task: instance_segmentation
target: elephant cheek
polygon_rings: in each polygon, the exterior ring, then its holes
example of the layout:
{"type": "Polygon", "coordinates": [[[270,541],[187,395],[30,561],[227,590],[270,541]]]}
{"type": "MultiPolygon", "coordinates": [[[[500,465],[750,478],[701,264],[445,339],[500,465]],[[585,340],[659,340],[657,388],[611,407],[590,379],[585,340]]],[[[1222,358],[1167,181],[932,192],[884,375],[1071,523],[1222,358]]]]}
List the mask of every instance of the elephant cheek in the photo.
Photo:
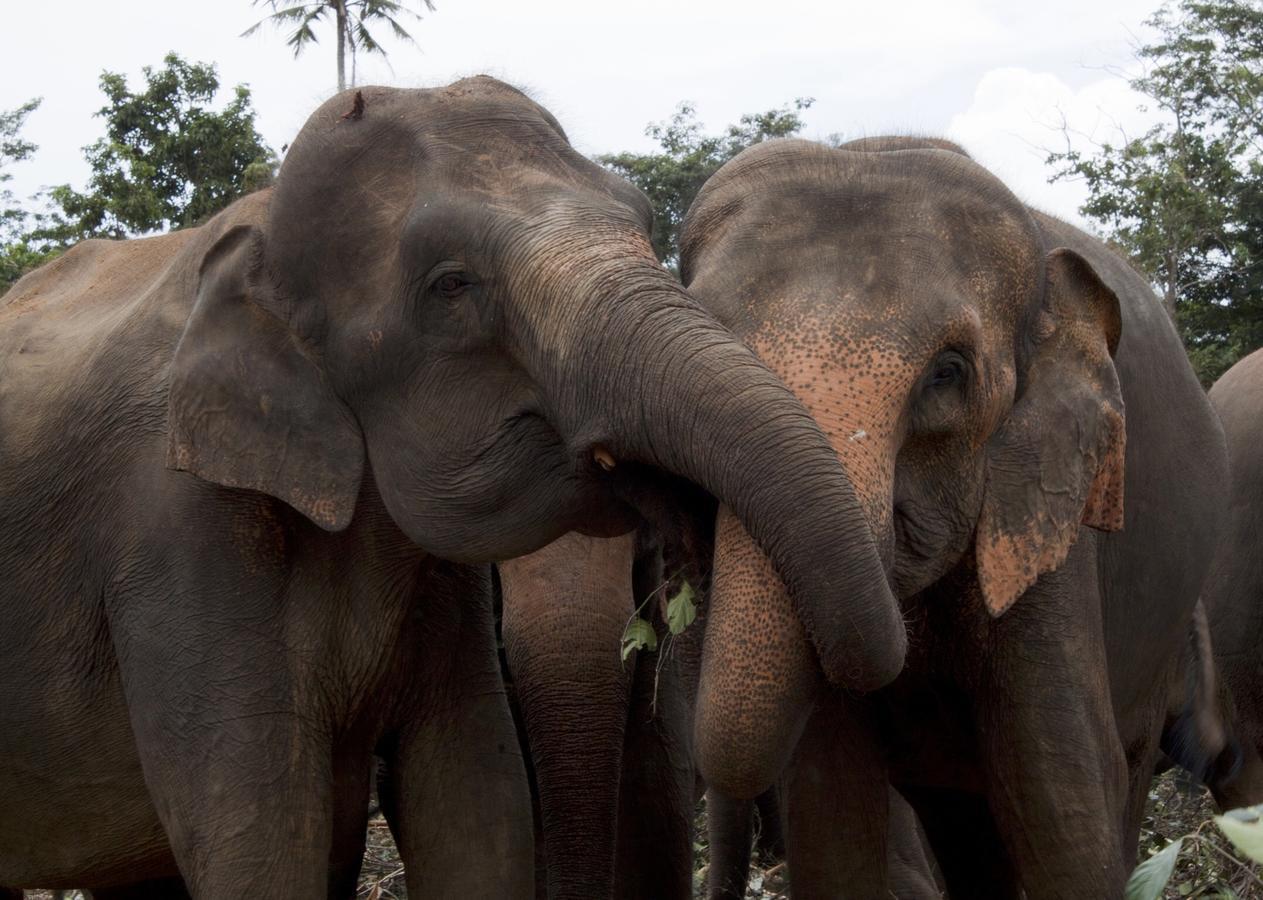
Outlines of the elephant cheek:
{"type": "Polygon", "coordinates": [[[707,783],[736,799],[753,798],[772,784],[788,762],[821,684],[808,639],[780,579],[734,515],[725,507],[720,510],[717,524],[713,586],[708,616],[695,724],[695,742],[698,764],[707,783]]]}

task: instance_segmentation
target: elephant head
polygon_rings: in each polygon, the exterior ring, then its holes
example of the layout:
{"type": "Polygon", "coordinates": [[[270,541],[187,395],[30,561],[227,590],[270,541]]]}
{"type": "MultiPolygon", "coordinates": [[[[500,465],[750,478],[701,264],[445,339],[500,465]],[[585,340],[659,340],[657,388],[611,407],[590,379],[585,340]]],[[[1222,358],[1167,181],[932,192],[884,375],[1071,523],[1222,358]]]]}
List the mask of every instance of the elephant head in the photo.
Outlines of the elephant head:
{"type": "Polygon", "coordinates": [[[902,665],[905,636],[898,610],[883,581],[875,549],[855,527],[856,497],[821,430],[781,382],[676,283],[655,259],[649,240],[651,212],[643,194],[574,151],[554,118],[522,93],[493,79],[477,76],[434,91],[369,88],[337,95],[314,113],[288,152],[262,221],[225,228],[201,260],[198,293],[170,374],[169,464],[216,483],[270,493],[329,531],[345,528],[370,489],[405,536],[430,553],[460,561],[502,559],[534,550],[572,528],[601,533],[627,528],[628,478],[647,466],[684,476],[728,503],[805,605],[830,607],[838,594],[864,597],[853,684],[870,687],[891,680],[902,665]]]}
{"type": "MultiPolygon", "coordinates": [[[[770,142],[743,153],[709,180],[688,215],[682,242],[682,268],[688,289],[741,337],[792,388],[824,429],[859,495],[858,515],[880,549],[882,579],[903,602],[952,572],[965,571],[987,611],[998,617],[1040,576],[1063,563],[1083,524],[1106,530],[1121,528],[1124,445],[1123,405],[1112,358],[1120,338],[1119,301],[1083,257],[1071,250],[1049,245],[1026,207],[1000,182],[949,143],[872,138],[857,147],[835,149],[801,141],[770,142]]],[[[721,510],[697,730],[700,761],[706,778],[734,795],[752,796],[769,784],[786,760],[820,682],[805,636],[818,648],[829,645],[820,633],[847,623],[843,613],[821,622],[817,609],[791,604],[773,570],[733,517],[721,510]],[[773,654],[742,653],[750,647],[777,648],[773,654]]],[[[846,658],[819,654],[827,682],[845,684],[846,658]]]]}

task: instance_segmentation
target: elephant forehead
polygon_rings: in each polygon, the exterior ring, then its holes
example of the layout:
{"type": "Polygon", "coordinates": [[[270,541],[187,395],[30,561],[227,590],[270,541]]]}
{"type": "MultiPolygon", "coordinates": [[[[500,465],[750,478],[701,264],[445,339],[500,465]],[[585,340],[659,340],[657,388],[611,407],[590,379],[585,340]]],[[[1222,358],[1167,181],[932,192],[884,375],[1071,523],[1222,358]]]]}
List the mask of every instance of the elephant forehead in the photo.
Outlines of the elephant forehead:
{"type": "Polygon", "coordinates": [[[920,359],[892,340],[877,336],[840,335],[834,324],[808,318],[791,332],[764,332],[754,336],[749,345],[797,395],[827,435],[851,479],[871,525],[878,528],[888,519],[894,459],[906,398],[922,367],[920,359]]]}
{"type": "Polygon", "coordinates": [[[853,482],[873,526],[885,525],[891,513],[891,494],[895,461],[901,444],[909,398],[938,353],[946,347],[977,347],[982,351],[986,342],[982,317],[974,307],[964,303],[935,315],[921,314],[919,324],[908,321],[915,316],[894,306],[859,310],[845,304],[835,306],[828,317],[806,313],[789,326],[767,327],[746,338],[752,349],[795,393],[825,432],[853,482]]]}

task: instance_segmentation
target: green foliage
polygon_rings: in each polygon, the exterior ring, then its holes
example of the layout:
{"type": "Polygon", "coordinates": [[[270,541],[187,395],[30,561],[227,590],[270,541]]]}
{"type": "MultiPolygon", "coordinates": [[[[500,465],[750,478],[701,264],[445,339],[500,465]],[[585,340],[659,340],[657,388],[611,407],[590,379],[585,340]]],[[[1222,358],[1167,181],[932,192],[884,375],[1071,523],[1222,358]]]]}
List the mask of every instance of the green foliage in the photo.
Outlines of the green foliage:
{"type": "Polygon", "coordinates": [[[1140,863],[1130,876],[1125,889],[1125,900],[1159,900],[1174,871],[1178,856],[1184,840],[1180,838],[1170,843],[1162,850],[1140,863]]]}
{"type": "Polygon", "coordinates": [[[662,152],[647,154],[621,153],[598,156],[598,162],[634,183],[648,196],[654,212],[653,246],[660,260],[674,269],[678,268],[679,230],[690,205],[706,180],[723,164],[749,146],[771,138],[792,136],[800,131],[804,124],[800,114],[815,102],[810,98],[798,98],[792,103],[765,112],[745,115],[718,135],[705,134],[694,107],[685,101],[668,121],[649,125],[645,133],[659,143],[662,152]]]}
{"type": "Polygon", "coordinates": [[[656,633],[651,623],[642,617],[634,616],[628,623],[625,629],[622,640],[621,658],[625,661],[634,650],[644,650],[653,651],[657,649],[658,642],[656,633]]]}
{"type": "MultiPolygon", "coordinates": [[[[21,138],[20,133],[29,115],[39,107],[43,98],[35,98],[11,111],[0,111],[0,186],[12,180],[12,175],[4,170],[8,165],[28,159],[37,148],[34,144],[21,138]]],[[[9,189],[0,187],[0,229],[5,231],[19,225],[25,219],[26,213],[15,205],[15,199],[9,189]]]]}
{"type": "MultiPolygon", "coordinates": [[[[629,619],[622,637],[621,658],[625,661],[634,650],[656,651],[658,647],[658,637],[652,622],[642,616],[643,610],[673,582],[668,578],[643,600],[629,619]]],[[[694,622],[697,616],[694,590],[687,580],[682,580],[678,591],[666,604],[666,621],[669,634],[664,652],[669,652],[672,640],[694,622]]]]}
{"type": "Polygon", "coordinates": [[[667,607],[667,621],[669,632],[673,635],[677,635],[683,632],[696,618],[697,614],[694,591],[688,582],[684,581],[681,585],[679,592],[669,600],[667,607]]]}
{"type": "Polygon", "coordinates": [[[278,161],[257,131],[248,87],[236,86],[232,99],[220,113],[210,109],[220,86],[213,64],[189,63],[173,53],[166,55],[163,68],[144,67],[145,90],[133,94],[121,74],[104,72],[99,82],[108,102],[97,114],[106,120],[106,135],[83,150],[92,172],[87,191],[82,193],[65,184],[52,189],[49,196],[58,209],[34,236],[63,245],[88,237],[120,237],[192,225],[223,209],[234,200],[271,180],[278,161]]]}
{"type": "Polygon", "coordinates": [[[1254,0],[1186,0],[1162,8],[1148,23],[1158,30],[1158,39],[1137,52],[1147,71],[1130,82],[1164,114],[1162,123],[1120,145],[1103,144],[1090,154],[1071,149],[1049,156],[1059,170],[1053,179],[1078,178],[1086,183],[1090,196],[1080,211],[1101,225],[1109,239],[1155,279],[1204,383],[1210,384],[1237,359],[1263,344],[1263,7],[1254,0]]]}
{"type": "Polygon", "coordinates": [[[4,170],[11,164],[28,159],[38,149],[35,144],[21,138],[20,133],[29,115],[39,107],[41,99],[37,97],[11,111],[0,111],[0,296],[22,275],[56,254],[36,242],[32,242],[27,234],[27,224],[31,216],[18,202],[9,189],[2,186],[12,179],[11,173],[4,170]]]}
{"type": "MultiPolygon", "coordinates": [[[[310,45],[318,42],[314,26],[326,19],[333,19],[337,43],[337,63],[338,89],[343,90],[347,85],[345,70],[345,56],[349,50],[352,66],[350,85],[355,86],[355,59],[359,52],[386,56],[385,50],[370,29],[371,25],[384,23],[398,39],[415,45],[415,41],[399,20],[406,15],[420,22],[421,15],[395,0],[321,0],[293,3],[288,0],[254,0],[254,5],[265,4],[273,11],[241,35],[252,35],[266,22],[282,28],[292,28],[285,42],[293,49],[295,58],[310,45]]],[[[421,0],[421,6],[431,12],[435,9],[432,0],[421,0]]]]}
{"type": "Polygon", "coordinates": [[[1263,806],[1256,806],[1226,811],[1224,815],[1215,818],[1215,822],[1238,850],[1257,863],[1263,861],[1263,806]]]}
{"type": "Polygon", "coordinates": [[[1263,897],[1263,885],[1258,866],[1231,838],[1231,830],[1224,830],[1223,821],[1241,822],[1256,841],[1263,826],[1258,825],[1257,808],[1230,812],[1223,816],[1216,816],[1209,792],[1189,785],[1187,775],[1172,770],[1157,778],[1152,785],[1141,831],[1140,863],[1129,881],[1126,897],[1161,897],[1167,900],[1184,897],[1224,900],[1241,897],[1263,897]]]}

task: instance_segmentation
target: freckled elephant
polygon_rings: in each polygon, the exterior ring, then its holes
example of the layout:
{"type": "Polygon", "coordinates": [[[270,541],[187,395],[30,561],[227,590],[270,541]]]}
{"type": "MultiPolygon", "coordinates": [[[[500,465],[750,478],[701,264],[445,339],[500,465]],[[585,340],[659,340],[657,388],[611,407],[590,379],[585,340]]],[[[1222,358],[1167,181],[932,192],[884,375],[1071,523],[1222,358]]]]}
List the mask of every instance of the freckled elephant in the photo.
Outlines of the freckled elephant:
{"type": "Polygon", "coordinates": [[[886,867],[888,784],[908,798],[924,824],[952,897],[1119,897],[1135,856],[1140,820],[1178,659],[1219,532],[1227,470],[1222,433],[1167,317],[1144,279],[1099,241],[1022,203],[995,178],[947,142],[890,137],[833,149],[801,141],[770,142],[748,150],[710,179],[688,215],[681,244],[685,285],[790,385],[825,430],[860,496],[862,520],[880,549],[883,579],[898,598],[909,629],[908,667],[892,686],[864,697],[829,689],[845,681],[849,658],[832,650],[781,596],[780,580],[731,514],[721,510],[694,739],[706,782],[737,798],[753,796],[782,776],[791,880],[797,897],[883,896],[890,884],[886,867]]]}
{"type": "MultiPolygon", "coordinates": [[[[643,900],[684,900],[693,896],[693,821],[701,784],[692,756],[692,721],[706,620],[706,573],[710,567],[708,534],[690,540],[691,552],[680,554],[676,540],[664,541],[654,528],[646,527],[612,540],[571,533],[535,553],[498,565],[503,594],[503,634],[507,660],[525,730],[539,806],[542,877],[538,896],[552,898],[639,898],[643,900]],[[667,599],[674,595],[683,575],[696,590],[697,620],[676,637],[669,637],[663,618],[667,599]],[[638,652],[622,663],[618,649],[625,627],[636,611],[656,624],[660,642],[656,652],[638,652]]],[[[749,869],[755,801],[732,800],[711,790],[706,797],[710,855],[707,896],[715,900],[744,897],[749,869]]],[[[910,807],[896,798],[898,817],[891,820],[891,867],[894,896],[902,900],[938,896],[910,807]]],[[[775,790],[758,798],[764,830],[780,831],[775,790]]]]}
{"type": "Polygon", "coordinates": [[[1208,396],[1223,423],[1230,461],[1231,487],[1225,509],[1226,528],[1203,593],[1209,627],[1215,668],[1220,688],[1215,699],[1229,746],[1213,760],[1205,779],[1222,809],[1263,803],[1263,561],[1258,550],[1263,524],[1263,351],[1256,351],[1235,364],[1211,389],[1208,396]]]}
{"type": "MultiPolygon", "coordinates": [[[[517,90],[478,77],[435,90],[366,89],[338,95],[315,112],[293,143],[274,187],[239,201],[201,227],[138,241],[84,243],[21,281],[0,301],[0,885],[102,887],[181,875],[195,897],[322,896],[340,837],[361,826],[370,753],[385,731],[383,705],[401,678],[391,661],[431,558],[476,564],[532,551],[576,526],[607,535],[625,530],[652,469],[681,475],[730,504],[778,565],[806,619],[828,620],[839,588],[870,613],[823,638],[854,649],[855,687],[888,683],[903,665],[904,628],[891,594],[865,577],[880,568],[874,545],[847,541],[846,514],[858,501],[825,436],[785,386],[677,285],[653,258],[645,197],[572,150],[555,119],[517,90]]],[[[530,891],[532,847],[522,764],[506,744],[482,734],[484,751],[451,758],[442,727],[394,747],[409,887],[422,896],[520,896],[530,891]],[[419,809],[451,803],[458,783],[482,864],[427,866],[450,837],[425,829],[419,809]]]]}

